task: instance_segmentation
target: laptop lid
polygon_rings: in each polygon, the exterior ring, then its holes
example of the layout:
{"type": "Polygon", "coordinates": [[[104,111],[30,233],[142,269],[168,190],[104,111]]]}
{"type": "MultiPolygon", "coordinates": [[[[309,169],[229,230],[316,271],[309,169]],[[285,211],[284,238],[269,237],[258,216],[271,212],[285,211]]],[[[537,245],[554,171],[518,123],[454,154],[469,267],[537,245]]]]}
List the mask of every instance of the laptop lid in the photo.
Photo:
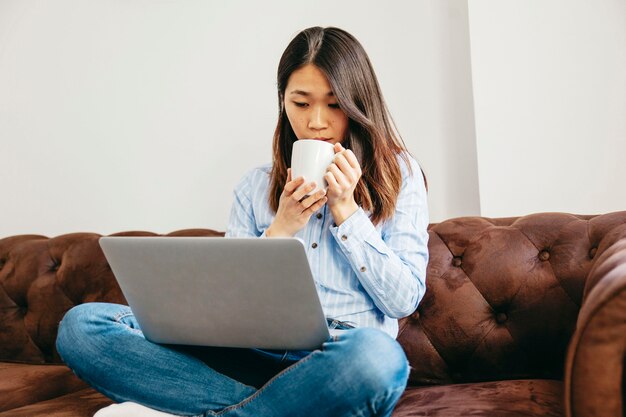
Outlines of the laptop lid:
{"type": "Polygon", "coordinates": [[[268,239],[248,238],[196,237],[101,237],[99,242],[118,282],[146,338],[157,343],[231,347],[298,350],[311,350],[320,347],[330,336],[303,244],[297,238],[274,238],[268,239]]]}

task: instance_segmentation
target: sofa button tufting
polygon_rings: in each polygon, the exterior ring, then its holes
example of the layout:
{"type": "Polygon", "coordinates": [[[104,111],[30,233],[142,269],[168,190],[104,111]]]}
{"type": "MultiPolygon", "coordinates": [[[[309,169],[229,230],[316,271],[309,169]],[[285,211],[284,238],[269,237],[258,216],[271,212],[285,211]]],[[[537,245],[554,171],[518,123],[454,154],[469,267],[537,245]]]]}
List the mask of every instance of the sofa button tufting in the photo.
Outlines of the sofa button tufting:
{"type": "MultiPolygon", "coordinates": [[[[594,258],[597,252],[598,247],[593,247],[589,252],[589,256],[592,260],[594,258]]],[[[0,262],[0,269],[2,265],[0,262]]]]}
{"type": "Polygon", "coordinates": [[[539,253],[539,258],[543,261],[547,261],[550,257],[550,253],[546,250],[544,250],[539,253]]]}
{"type": "Polygon", "coordinates": [[[456,267],[460,267],[462,263],[462,261],[460,257],[454,257],[452,263],[452,265],[456,267]]]}
{"type": "Polygon", "coordinates": [[[496,314],[496,321],[498,324],[502,324],[508,320],[508,318],[506,314],[502,312],[496,314]]]}

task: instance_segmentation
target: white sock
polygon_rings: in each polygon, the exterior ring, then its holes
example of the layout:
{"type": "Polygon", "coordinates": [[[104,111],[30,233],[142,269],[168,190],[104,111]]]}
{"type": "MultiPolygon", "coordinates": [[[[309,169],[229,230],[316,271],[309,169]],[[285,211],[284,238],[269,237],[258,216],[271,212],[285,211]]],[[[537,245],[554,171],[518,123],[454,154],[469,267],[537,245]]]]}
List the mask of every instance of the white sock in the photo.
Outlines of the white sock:
{"type": "Polygon", "coordinates": [[[122,402],[124,403],[115,404],[105,407],[96,412],[93,417],[175,417],[175,415],[156,410],[133,402],[122,402]]]}

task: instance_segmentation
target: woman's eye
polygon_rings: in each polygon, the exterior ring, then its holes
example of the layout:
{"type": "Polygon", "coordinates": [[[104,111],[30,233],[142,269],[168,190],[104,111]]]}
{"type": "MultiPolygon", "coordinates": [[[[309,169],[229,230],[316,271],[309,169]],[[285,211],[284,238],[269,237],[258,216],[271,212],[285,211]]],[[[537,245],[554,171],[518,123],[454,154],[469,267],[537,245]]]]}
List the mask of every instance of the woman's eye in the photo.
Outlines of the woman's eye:
{"type": "Polygon", "coordinates": [[[329,107],[333,108],[338,109],[340,108],[339,104],[335,103],[336,104],[329,104],[329,107]]]}
{"type": "Polygon", "coordinates": [[[308,105],[308,103],[294,102],[293,103],[298,107],[304,107],[308,105]]]}

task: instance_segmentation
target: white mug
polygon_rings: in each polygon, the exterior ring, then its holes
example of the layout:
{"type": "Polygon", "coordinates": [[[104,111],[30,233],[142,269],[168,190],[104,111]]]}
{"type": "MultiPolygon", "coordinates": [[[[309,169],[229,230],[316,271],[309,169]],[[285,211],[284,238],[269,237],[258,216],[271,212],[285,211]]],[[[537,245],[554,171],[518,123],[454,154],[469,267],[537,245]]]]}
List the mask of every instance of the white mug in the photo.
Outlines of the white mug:
{"type": "Polygon", "coordinates": [[[309,139],[301,139],[294,142],[292,150],[291,167],[292,180],[302,176],[304,177],[306,183],[315,181],[316,187],[309,195],[314,193],[321,189],[327,189],[328,185],[324,177],[328,167],[333,161],[335,153],[333,144],[319,140],[309,139]]]}

